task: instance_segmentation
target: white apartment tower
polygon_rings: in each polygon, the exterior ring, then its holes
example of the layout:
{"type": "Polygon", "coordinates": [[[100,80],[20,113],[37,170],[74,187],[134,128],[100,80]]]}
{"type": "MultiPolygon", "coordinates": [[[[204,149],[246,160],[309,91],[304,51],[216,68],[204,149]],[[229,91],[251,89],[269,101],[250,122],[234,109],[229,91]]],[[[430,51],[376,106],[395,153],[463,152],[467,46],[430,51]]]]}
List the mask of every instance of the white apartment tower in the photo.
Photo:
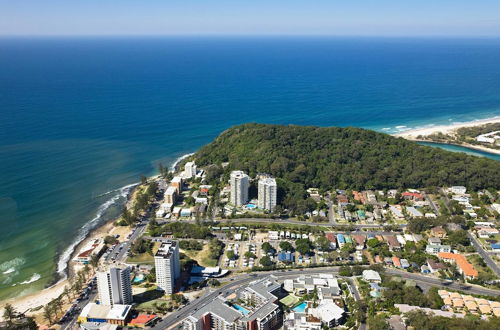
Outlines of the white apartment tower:
{"type": "Polygon", "coordinates": [[[277,186],[275,178],[266,177],[268,178],[263,178],[259,180],[258,185],[258,207],[265,210],[271,211],[275,208],[277,201],[277,186]]]}
{"type": "Polygon", "coordinates": [[[179,250],[178,241],[170,241],[163,242],[155,255],[156,282],[158,289],[162,290],[167,294],[174,294],[175,282],[180,276],[180,269],[179,250]]]}
{"type": "Polygon", "coordinates": [[[192,162],[188,162],[185,164],[184,175],[185,173],[185,178],[191,178],[196,176],[197,171],[197,167],[194,161],[190,161],[192,162]]]}
{"type": "Polygon", "coordinates": [[[231,188],[230,201],[233,205],[237,206],[241,206],[247,203],[248,199],[249,179],[248,175],[247,175],[242,171],[232,171],[230,175],[230,184],[231,188]]]}
{"type": "Polygon", "coordinates": [[[133,300],[130,274],[130,270],[128,267],[124,269],[116,268],[111,268],[107,271],[100,271],[96,273],[99,299],[102,305],[109,305],[120,304],[127,305],[131,304],[133,300]]]}

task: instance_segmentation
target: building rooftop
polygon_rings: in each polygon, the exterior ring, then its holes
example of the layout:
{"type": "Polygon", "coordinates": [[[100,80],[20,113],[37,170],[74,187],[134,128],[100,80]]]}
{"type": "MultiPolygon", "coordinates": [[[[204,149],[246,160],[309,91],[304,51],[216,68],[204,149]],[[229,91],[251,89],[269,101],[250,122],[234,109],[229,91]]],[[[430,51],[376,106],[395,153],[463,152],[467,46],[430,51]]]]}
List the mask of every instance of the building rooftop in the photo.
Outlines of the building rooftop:
{"type": "Polygon", "coordinates": [[[440,310],[436,309],[424,308],[416,306],[413,306],[405,304],[394,304],[394,307],[399,308],[400,312],[405,313],[416,310],[421,310],[427,313],[433,314],[437,316],[441,316],[450,318],[455,317],[460,318],[464,318],[465,316],[464,314],[460,313],[454,313],[440,310]]]}
{"type": "Polygon", "coordinates": [[[441,252],[437,254],[439,258],[448,259],[453,259],[457,265],[463,272],[466,276],[474,277],[478,277],[478,273],[476,269],[467,260],[463,255],[445,252],[441,252]]]}
{"type": "Polygon", "coordinates": [[[107,316],[108,319],[119,320],[124,320],[127,316],[129,313],[131,309],[131,305],[124,305],[114,304],[110,310],[107,316]]]}
{"type": "Polygon", "coordinates": [[[264,318],[273,312],[279,309],[279,306],[272,302],[267,302],[267,303],[261,306],[252,313],[251,313],[245,317],[245,320],[262,319],[264,318]]]}
{"type": "Polygon", "coordinates": [[[381,277],[380,277],[379,273],[373,270],[363,270],[362,277],[363,275],[363,279],[370,281],[372,280],[375,281],[381,281],[381,277]]]}
{"type": "Polygon", "coordinates": [[[159,248],[155,255],[155,257],[159,257],[168,258],[172,253],[172,249],[174,249],[177,245],[177,241],[172,240],[163,241],[159,248]]]}
{"type": "Polygon", "coordinates": [[[234,322],[243,316],[243,314],[239,312],[235,309],[229,306],[225,300],[219,296],[215,299],[192,314],[190,315],[198,319],[199,319],[207,313],[211,313],[216,315],[221,318],[230,323],[234,322]]]}
{"type": "Polygon", "coordinates": [[[113,306],[96,304],[97,303],[89,303],[81,310],[80,317],[88,318],[93,319],[106,319],[121,320],[125,320],[129,313],[131,309],[131,305],[127,305],[115,304],[113,306]]]}
{"type": "Polygon", "coordinates": [[[318,307],[313,310],[312,314],[317,317],[318,317],[324,322],[330,323],[333,320],[338,320],[342,318],[344,313],[345,313],[344,309],[340,307],[332,301],[328,300],[323,300],[318,306],[318,307]]]}

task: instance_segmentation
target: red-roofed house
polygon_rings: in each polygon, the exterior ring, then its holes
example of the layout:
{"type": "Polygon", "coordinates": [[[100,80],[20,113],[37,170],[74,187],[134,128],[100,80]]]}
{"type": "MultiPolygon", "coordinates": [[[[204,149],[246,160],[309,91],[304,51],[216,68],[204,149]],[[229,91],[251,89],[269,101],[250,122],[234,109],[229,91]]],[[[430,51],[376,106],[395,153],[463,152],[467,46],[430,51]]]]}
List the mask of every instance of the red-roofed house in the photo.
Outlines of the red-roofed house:
{"type": "Polygon", "coordinates": [[[422,194],[415,192],[404,192],[403,191],[402,196],[405,200],[422,201],[424,200],[424,198],[422,194]]]}
{"type": "Polygon", "coordinates": [[[352,235],[352,237],[356,243],[356,249],[360,250],[364,249],[365,245],[365,243],[366,237],[363,235],[352,235]]]}
{"type": "Polygon", "coordinates": [[[143,328],[147,326],[153,322],[157,317],[156,315],[152,314],[153,315],[147,314],[139,314],[136,318],[132,319],[129,323],[128,326],[136,327],[140,327],[143,328]]]}
{"type": "Polygon", "coordinates": [[[330,242],[330,246],[332,249],[336,249],[337,245],[336,237],[335,233],[331,232],[327,232],[326,234],[325,232],[325,236],[330,242]]]}
{"type": "Polygon", "coordinates": [[[393,256],[392,259],[393,263],[395,267],[401,268],[401,263],[399,258],[395,256],[393,256]]]}
{"type": "Polygon", "coordinates": [[[478,273],[476,269],[467,260],[464,255],[445,252],[440,252],[437,256],[447,262],[455,263],[458,267],[459,272],[464,275],[468,279],[473,279],[478,277],[478,273]]]}
{"type": "Polygon", "coordinates": [[[349,203],[347,196],[343,195],[337,195],[337,197],[336,198],[338,203],[342,205],[345,205],[349,203]]]}
{"type": "Polygon", "coordinates": [[[352,191],[354,199],[362,203],[363,204],[367,203],[366,202],[366,200],[363,193],[362,192],[354,191],[352,191]]]}

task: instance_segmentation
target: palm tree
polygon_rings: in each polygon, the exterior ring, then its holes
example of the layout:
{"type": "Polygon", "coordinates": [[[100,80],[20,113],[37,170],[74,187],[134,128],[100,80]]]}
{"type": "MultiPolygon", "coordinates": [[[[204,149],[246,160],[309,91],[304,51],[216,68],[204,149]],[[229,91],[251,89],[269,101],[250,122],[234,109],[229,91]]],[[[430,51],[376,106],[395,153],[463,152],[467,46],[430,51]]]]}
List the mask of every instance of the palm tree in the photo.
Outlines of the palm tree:
{"type": "Polygon", "coordinates": [[[62,296],[60,296],[56,298],[51,302],[53,306],[55,312],[56,315],[58,310],[61,314],[63,310],[62,311],[63,304],[62,300],[62,296]]]}
{"type": "Polygon", "coordinates": [[[66,285],[62,293],[62,296],[65,296],[67,299],[69,304],[71,301],[71,291],[69,287],[67,286],[66,285]]]}
{"type": "Polygon", "coordinates": [[[98,267],[99,263],[99,256],[97,254],[93,254],[91,257],[90,262],[90,264],[94,270],[94,272],[97,267],[98,267]]]}
{"type": "Polygon", "coordinates": [[[43,307],[43,316],[49,323],[49,325],[52,324],[52,320],[53,312],[52,307],[48,304],[43,307]]]}
{"type": "Polygon", "coordinates": [[[13,320],[17,317],[17,313],[12,305],[8,303],[8,304],[5,305],[4,309],[3,318],[6,319],[10,327],[12,327],[13,323],[13,320]]]}
{"type": "Polygon", "coordinates": [[[89,275],[90,269],[90,268],[88,264],[86,264],[83,269],[82,271],[84,275],[85,279],[87,279],[90,274],[89,275]]]}

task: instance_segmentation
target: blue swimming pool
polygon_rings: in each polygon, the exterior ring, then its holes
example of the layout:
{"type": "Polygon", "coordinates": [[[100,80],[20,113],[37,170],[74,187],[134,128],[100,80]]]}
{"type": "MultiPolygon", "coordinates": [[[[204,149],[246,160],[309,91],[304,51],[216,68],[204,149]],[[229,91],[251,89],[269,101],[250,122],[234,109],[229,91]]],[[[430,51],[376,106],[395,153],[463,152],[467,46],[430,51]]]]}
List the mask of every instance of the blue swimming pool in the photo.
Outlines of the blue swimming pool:
{"type": "Polygon", "coordinates": [[[246,205],[246,208],[249,209],[254,209],[258,207],[254,204],[253,204],[250,203],[246,205]]]}
{"type": "Polygon", "coordinates": [[[251,312],[250,311],[241,306],[237,305],[238,304],[233,304],[232,307],[237,310],[241,312],[245,315],[247,315],[251,312]]]}
{"type": "Polygon", "coordinates": [[[305,311],[306,306],[307,308],[307,303],[305,302],[304,302],[291,309],[295,312],[304,313],[305,311]]]}
{"type": "Polygon", "coordinates": [[[143,282],[145,277],[144,274],[140,274],[134,277],[136,278],[133,279],[133,283],[138,284],[143,282]]]}

